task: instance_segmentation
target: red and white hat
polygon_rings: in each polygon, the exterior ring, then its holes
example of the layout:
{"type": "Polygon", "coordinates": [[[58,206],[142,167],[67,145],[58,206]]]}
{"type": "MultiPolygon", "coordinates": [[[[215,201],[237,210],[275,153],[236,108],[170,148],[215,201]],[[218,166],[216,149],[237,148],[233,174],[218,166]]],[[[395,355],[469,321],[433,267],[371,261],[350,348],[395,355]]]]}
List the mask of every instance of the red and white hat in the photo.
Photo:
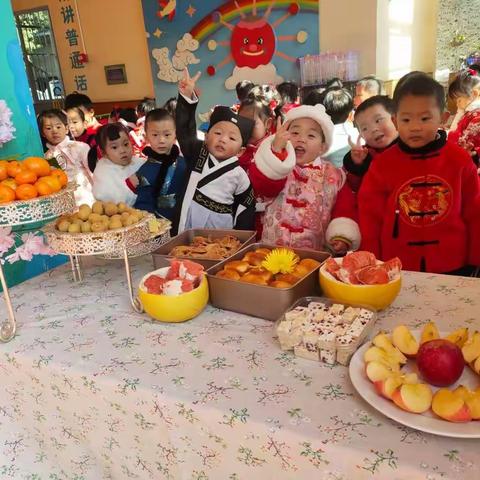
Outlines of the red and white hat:
{"type": "Polygon", "coordinates": [[[286,113],[285,121],[290,121],[301,118],[310,118],[319,124],[323,132],[328,151],[332,145],[334,126],[329,115],[326,113],[325,108],[322,104],[316,104],[315,106],[303,105],[293,108],[286,113]]]}

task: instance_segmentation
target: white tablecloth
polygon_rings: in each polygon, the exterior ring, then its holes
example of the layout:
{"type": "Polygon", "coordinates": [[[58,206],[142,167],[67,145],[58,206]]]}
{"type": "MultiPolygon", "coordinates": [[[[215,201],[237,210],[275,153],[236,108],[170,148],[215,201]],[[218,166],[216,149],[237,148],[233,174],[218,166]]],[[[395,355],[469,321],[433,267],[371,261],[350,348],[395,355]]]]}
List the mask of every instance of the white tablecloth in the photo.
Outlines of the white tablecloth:
{"type": "MultiPolygon", "coordinates": [[[[329,366],[297,358],[278,349],[270,322],[208,307],[201,316],[188,323],[172,325],[149,322],[146,317],[131,311],[121,262],[112,262],[85,269],[85,282],[74,285],[67,265],[11,289],[19,324],[18,335],[11,343],[0,345],[0,479],[180,479],[185,480],[318,479],[333,480],[372,479],[480,479],[479,441],[445,438],[422,433],[397,424],[373,410],[355,394],[345,367],[329,366]]],[[[418,329],[425,321],[435,320],[444,331],[462,325],[480,329],[480,281],[476,279],[405,273],[402,294],[388,311],[381,314],[378,327],[388,329],[401,322],[418,329]]],[[[152,269],[147,258],[135,262],[134,279],[152,269]]]]}

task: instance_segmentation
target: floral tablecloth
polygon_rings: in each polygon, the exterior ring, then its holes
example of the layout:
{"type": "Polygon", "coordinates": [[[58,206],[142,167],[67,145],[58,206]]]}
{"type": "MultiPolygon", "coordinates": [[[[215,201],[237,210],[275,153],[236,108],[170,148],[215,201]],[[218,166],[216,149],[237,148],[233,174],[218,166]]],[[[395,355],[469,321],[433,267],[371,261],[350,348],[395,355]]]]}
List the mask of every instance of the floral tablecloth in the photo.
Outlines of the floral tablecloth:
{"type": "MultiPolygon", "coordinates": [[[[186,480],[317,479],[324,480],[379,479],[480,479],[479,441],[444,438],[422,433],[397,424],[373,410],[355,394],[346,369],[298,359],[278,349],[270,322],[208,307],[197,319],[183,324],[171,325],[149,322],[145,316],[131,312],[122,263],[112,262],[86,268],[84,284],[73,284],[70,271],[65,265],[12,289],[12,295],[19,323],[18,335],[11,343],[0,345],[0,479],[179,479],[186,480]]],[[[380,316],[378,327],[388,328],[401,321],[417,329],[425,322],[434,319],[443,330],[462,325],[480,328],[480,280],[476,279],[405,273],[403,290],[394,305],[380,316]]],[[[135,261],[133,270],[135,280],[152,268],[148,258],[135,261]]]]}

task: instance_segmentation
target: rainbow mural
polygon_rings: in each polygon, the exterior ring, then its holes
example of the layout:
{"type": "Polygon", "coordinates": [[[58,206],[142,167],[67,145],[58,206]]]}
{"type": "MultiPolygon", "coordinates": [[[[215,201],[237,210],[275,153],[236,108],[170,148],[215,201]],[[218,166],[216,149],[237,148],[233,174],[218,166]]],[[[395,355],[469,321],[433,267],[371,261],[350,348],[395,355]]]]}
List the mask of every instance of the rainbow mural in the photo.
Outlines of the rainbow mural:
{"type": "MultiPolygon", "coordinates": [[[[224,28],[222,24],[214,20],[216,14],[221,16],[222,20],[228,22],[244,14],[251,13],[254,8],[252,0],[241,0],[236,2],[240,8],[237,8],[234,1],[228,2],[218,8],[214,13],[207,15],[194,26],[190,31],[192,37],[201,42],[220,29],[224,28]]],[[[279,7],[288,8],[294,3],[298,5],[301,13],[311,13],[318,14],[319,6],[318,0],[302,0],[295,2],[288,0],[275,0],[274,9],[279,9],[279,7]]],[[[265,1],[256,1],[256,10],[266,9],[273,2],[270,0],[265,1]]]]}

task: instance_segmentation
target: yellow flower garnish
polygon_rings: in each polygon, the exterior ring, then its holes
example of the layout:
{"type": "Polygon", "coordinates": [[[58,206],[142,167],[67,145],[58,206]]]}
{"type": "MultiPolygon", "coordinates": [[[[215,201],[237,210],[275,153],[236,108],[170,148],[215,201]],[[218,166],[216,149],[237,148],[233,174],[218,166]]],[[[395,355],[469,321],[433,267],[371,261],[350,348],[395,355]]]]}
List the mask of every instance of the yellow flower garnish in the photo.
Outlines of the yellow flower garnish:
{"type": "Polygon", "coordinates": [[[291,250],[284,248],[279,249],[275,249],[270,252],[262,263],[262,267],[269,271],[273,274],[281,273],[285,274],[290,273],[293,271],[299,260],[299,257],[291,250]]]}

